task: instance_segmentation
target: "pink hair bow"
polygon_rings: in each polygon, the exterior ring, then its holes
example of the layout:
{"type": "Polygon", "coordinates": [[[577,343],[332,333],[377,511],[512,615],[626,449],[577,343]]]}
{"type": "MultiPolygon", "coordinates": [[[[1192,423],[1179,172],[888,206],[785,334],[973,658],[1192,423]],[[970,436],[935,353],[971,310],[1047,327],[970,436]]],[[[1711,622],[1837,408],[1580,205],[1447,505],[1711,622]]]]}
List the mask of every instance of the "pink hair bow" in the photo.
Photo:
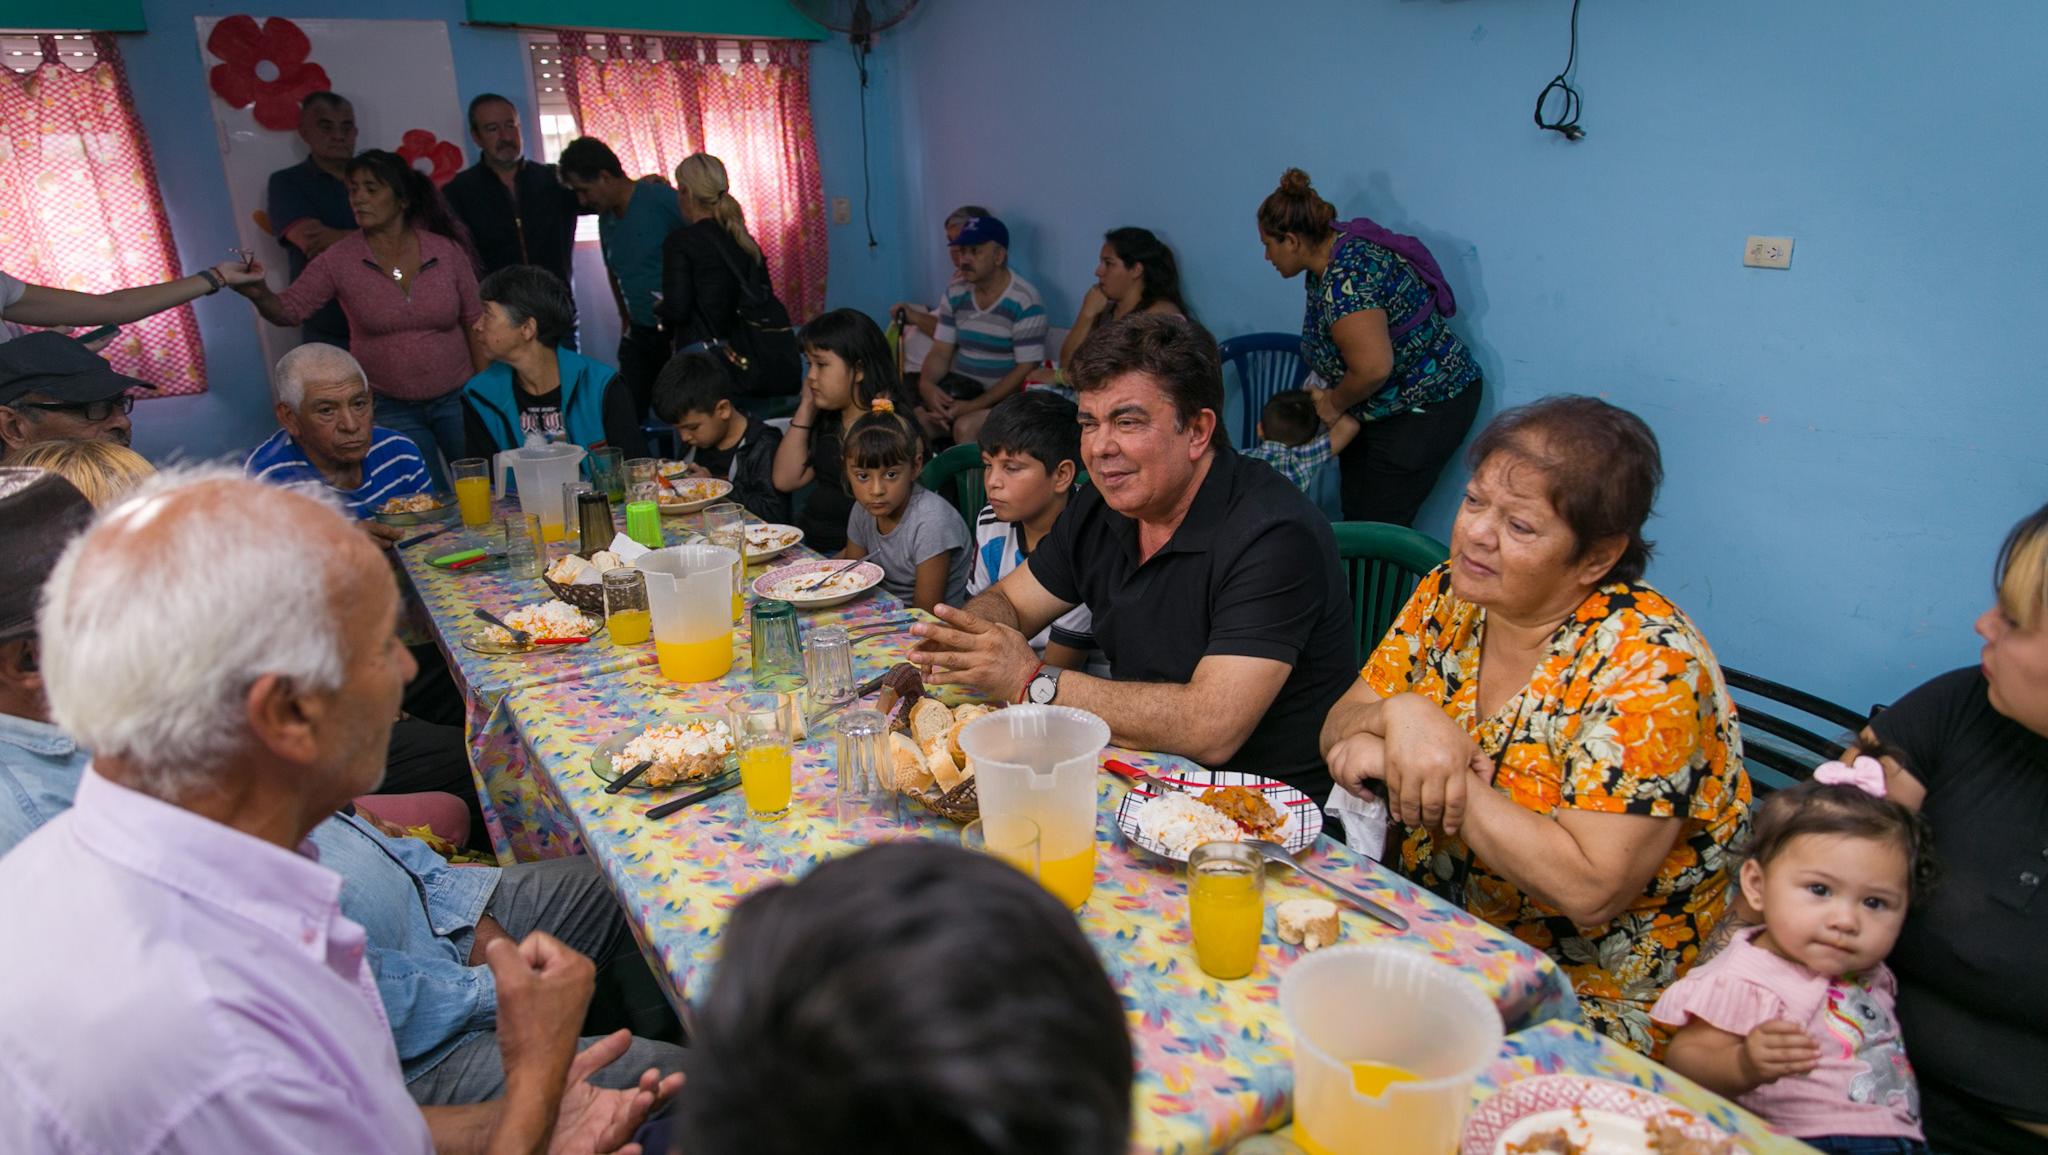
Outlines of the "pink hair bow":
{"type": "Polygon", "coordinates": [[[1825,784],[1853,786],[1875,797],[1882,798],[1886,796],[1885,772],[1879,760],[1866,755],[1859,755],[1850,763],[1831,761],[1821,764],[1813,773],[1813,781],[1825,784]]]}

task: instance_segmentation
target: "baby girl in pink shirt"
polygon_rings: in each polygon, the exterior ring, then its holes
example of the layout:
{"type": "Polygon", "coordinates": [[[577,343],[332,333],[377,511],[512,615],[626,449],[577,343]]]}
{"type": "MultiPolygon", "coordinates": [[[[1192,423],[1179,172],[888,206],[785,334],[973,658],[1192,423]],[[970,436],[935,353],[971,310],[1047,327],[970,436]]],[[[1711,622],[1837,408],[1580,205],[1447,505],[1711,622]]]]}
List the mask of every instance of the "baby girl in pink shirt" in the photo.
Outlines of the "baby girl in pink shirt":
{"type": "Polygon", "coordinates": [[[1876,759],[1860,755],[1850,764],[1830,763],[1817,770],[1813,781],[1772,794],[1758,810],[1749,854],[1739,873],[1743,896],[1764,925],[1739,931],[1724,951],[1670,987],[1651,1010],[1655,1021],[1676,1028],[1664,1061],[1674,1070],[1741,1103],[1780,1131],[1835,1155],[1926,1155],[1917,1088],[1896,1023],[1894,978],[1883,962],[1899,935],[1913,891],[1932,873],[1926,830],[1917,814],[1884,796],[1884,771],[1876,759]]]}

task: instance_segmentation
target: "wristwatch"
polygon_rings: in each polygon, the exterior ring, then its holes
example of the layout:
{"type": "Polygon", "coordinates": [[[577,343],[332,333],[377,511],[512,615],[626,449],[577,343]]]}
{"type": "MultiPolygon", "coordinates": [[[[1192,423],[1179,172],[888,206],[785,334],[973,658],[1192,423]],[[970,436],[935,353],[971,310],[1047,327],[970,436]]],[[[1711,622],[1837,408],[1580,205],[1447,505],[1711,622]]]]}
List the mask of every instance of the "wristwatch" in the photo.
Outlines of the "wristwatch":
{"type": "Polygon", "coordinates": [[[1027,684],[1025,697],[1030,704],[1051,705],[1056,695],[1062,668],[1055,666],[1042,666],[1027,684]]]}

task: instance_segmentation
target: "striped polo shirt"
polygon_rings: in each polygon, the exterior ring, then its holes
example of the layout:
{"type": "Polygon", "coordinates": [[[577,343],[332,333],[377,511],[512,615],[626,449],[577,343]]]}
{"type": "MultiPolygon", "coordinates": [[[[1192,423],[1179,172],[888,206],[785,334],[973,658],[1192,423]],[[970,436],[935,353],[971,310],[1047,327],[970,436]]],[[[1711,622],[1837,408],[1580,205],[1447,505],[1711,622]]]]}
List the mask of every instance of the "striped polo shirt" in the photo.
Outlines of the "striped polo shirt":
{"type": "Polygon", "coordinates": [[[1019,365],[1034,366],[1046,361],[1047,317],[1037,290],[1012,270],[1007,287],[989,310],[977,307],[972,286],[963,281],[950,284],[937,316],[934,343],[956,345],[952,370],[992,387],[1019,365]]]}
{"type": "Polygon", "coordinates": [[[384,427],[374,427],[370,449],[363,462],[363,483],[352,491],[330,486],[298,445],[283,428],[249,454],[244,471],[257,480],[276,485],[323,485],[348,506],[358,519],[370,519],[389,498],[424,492],[430,488],[426,466],[414,442],[401,433],[384,427]]]}

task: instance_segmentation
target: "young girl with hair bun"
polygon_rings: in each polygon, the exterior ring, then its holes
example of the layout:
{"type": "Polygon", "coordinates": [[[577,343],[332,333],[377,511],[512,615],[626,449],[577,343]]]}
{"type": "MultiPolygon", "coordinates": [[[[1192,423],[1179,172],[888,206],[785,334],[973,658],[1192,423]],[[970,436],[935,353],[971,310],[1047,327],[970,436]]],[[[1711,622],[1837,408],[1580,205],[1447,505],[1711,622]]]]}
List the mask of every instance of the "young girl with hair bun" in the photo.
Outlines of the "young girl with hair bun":
{"type": "Polygon", "coordinates": [[[794,523],[805,532],[807,544],[823,553],[835,553],[844,547],[853,499],[844,482],[842,449],[846,434],[879,398],[889,398],[900,413],[911,413],[913,402],[903,385],[886,338],[871,318],[853,309],[837,309],[820,315],[804,325],[797,338],[808,366],[798,408],[776,453],[772,474],[774,487],[785,493],[800,494],[794,523]]]}
{"type": "Polygon", "coordinates": [[[1750,850],[1740,872],[1740,886],[1763,925],[1738,931],[1725,950],[1671,986],[1653,1007],[1652,1018],[1676,1030],[1664,1060],[1672,1069],[1737,1100],[1781,1131],[1833,1155],[1926,1155],[1917,1086],[1895,1018],[1896,981],[1884,963],[1898,937],[1912,899],[1933,875],[1928,832],[1918,814],[1885,796],[1885,770],[1871,753],[1852,751],[1848,761],[1823,764],[1810,781],[1773,794],[1758,808],[1750,850]]]}
{"type": "Polygon", "coordinates": [[[923,436],[915,419],[898,412],[892,398],[877,398],[868,414],[853,424],[846,434],[843,463],[846,480],[855,504],[849,515],[846,546],[840,556],[848,559],[867,558],[883,569],[882,587],[901,600],[929,612],[940,603],[962,605],[972,565],[972,538],[959,511],[949,502],[918,483],[925,457],[923,436]]]}

